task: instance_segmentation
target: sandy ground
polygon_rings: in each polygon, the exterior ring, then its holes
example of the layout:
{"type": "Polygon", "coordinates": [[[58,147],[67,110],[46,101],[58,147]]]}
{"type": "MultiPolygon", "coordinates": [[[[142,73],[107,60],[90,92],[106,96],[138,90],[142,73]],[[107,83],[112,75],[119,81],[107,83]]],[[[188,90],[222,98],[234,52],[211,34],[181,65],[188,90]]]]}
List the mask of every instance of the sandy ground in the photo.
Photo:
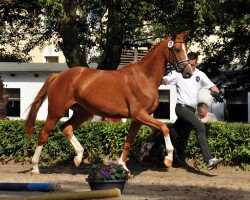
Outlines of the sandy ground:
{"type": "MultiPolygon", "coordinates": [[[[221,166],[211,171],[203,170],[200,171],[180,168],[174,168],[167,170],[163,167],[155,168],[150,168],[146,166],[141,166],[136,163],[128,163],[128,166],[134,175],[134,178],[129,180],[126,184],[123,194],[120,197],[108,199],[129,200],[185,200],[189,199],[206,200],[210,199],[219,200],[236,200],[241,199],[246,200],[250,200],[250,172],[237,171],[233,168],[221,166]]],[[[59,166],[41,167],[41,175],[30,175],[31,164],[23,164],[10,163],[8,164],[0,164],[0,178],[1,182],[22,183],[33,182],[49,182],[59,184],[60,188],[51,193],[90,191],[88,184],[84,179],[88,176],[83,173],[84,166],[79,167],[64,165],[59,166]]],[[[44,192],[14,191],[0,191],[0,199],[29,196],[48,194],[44,192]]]]}

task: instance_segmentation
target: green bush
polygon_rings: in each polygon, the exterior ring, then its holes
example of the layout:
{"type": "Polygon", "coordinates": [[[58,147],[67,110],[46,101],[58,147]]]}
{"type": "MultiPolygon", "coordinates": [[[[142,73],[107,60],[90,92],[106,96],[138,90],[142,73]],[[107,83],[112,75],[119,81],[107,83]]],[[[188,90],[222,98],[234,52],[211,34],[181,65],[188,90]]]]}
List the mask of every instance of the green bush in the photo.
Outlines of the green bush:
{"type": "MultiPolygon", "coordinates": [[[[204,124],[207,130],[208,138],[212,153],[216,157],[223,157],[225,160],[224,164],[237,167],[246,170],[250,170],[250,124],[218,122],[204,124]]],[[[102,157],[107,156],[114,159],[118,158],[122,152],[125,139],[126,138],[130,122],[125,123],[121,122],[116,123],[108,122],[85,122],[74,131],[75,135],[84,148],[84,157],[90,160],[96,157],[102,157]]],[[[34,135],[33,139],[28,139],[24,133],[24,120],[0,120],[0,162],[7,162],[12,159],[18,162],[26,162],[31,160],[38,140],[38,134],[34,135]]],[[[75,155],[73,147],[67,138],[61,133],[59,127],[61,122],[60,121],[50,134],[47,143],[45,144],[41,155],[40,164],[45,165],[50,165],[63,162],[72,163],[75,155]]],[[[130,153],[130,157],[138,160],[141,143],[144,141],[151,141],[156,138],[160,138],[159,144],[154,147],[148,158],[150,160],[161,162],[165,154],[165,145],[160,132],[147,126],[142,126],[137,136],[130,153]]],[[[189,159],[194,159],[203,166],[203,158],[197,143],[195,133],[192,131],[189,138],[186,152],[189,159]]],[[[43,121],[37,121],[35,127],[35,132],[38,133],[43,124],[43,121]]],[[[169,128],[172,125],[168,124],[169,128]]]]}
{"type": "MultiPolygon", "coordinates": [[[[210,123],[205,124],[207,132],[208,141],[212,152],[215,157],[223,157],[225,165],[233,166],[237,166],[243,169],[248,170],[250,169],[250,124],[218,122],[210,123]]],[[[189,157],[193,159],[200,160],[202,156],[201,157],[200,149],[197,145],[195,133],[196,132],[192,131],[189,138],[187,152],[189,157]]]]}

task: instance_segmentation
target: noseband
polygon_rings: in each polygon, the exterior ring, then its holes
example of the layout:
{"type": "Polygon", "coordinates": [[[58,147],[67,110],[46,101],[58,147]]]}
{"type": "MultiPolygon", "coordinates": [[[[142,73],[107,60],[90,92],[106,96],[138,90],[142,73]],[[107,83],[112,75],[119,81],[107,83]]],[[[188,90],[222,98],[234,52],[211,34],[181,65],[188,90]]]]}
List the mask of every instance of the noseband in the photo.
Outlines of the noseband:
{"type": "MultiPolygon", "coordinates": [[[[170,72],[175,69],[177,72],[182,73],[189,63],[189,60],[182,60],[178,61],[175,53],[173,47],[175,43],[184,43],[184,41],[182,42],[175,42],[171,40],[168,42],[169,54],[169,61],[170,59],[170,50],[172,53],[174,61],[172,65],[170,62],[167,63],[166,68],[166,72],[170,71],[170,72]],[[182,69],[181,66],[183,66],[184,63],[185,65],[182,69]]],[[[187,74],[186,74],[186,75],[190,76],[187,74]]]]}

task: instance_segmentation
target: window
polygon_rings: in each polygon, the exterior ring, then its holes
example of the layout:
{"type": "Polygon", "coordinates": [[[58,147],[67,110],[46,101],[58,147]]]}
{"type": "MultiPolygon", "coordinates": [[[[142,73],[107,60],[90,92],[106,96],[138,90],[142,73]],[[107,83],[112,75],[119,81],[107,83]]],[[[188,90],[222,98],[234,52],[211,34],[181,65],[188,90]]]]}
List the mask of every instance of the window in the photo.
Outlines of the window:
{"type": "Polygon", "coordinates": [[[247,92],[231,92],[230,95],[231,96],[227,99],[226,106],[225,120],[231,122],[248,122],[248,97],[247,92]]]}
{"type": "Polygon", "coordinates": [[[170,90],[158,90],[159,94],[159,105],[153,115],[155,118],[162,119],[170,119],[170,90]]]}
{"type": "Polygon", "coordinates": [[[59,59],[58,56],[45,56],[46,63],[59,63],[59,59]]]}
{"type": "Polygon", "coordinates": [[[249,105],[241,103],[243,104],[227,104],[227,108],[226,106],[227,111],[226,120],[230,122],[248,122],[248,106],[249,105]]]}
{"type": "Polygon", "coordinates": [[[9,101],[6,107],[6,116],[9,117],[9,116],[16,117],[20,117],[20,88],[5,88],[5,92],[7,93],[9,97],[9,101]]]}

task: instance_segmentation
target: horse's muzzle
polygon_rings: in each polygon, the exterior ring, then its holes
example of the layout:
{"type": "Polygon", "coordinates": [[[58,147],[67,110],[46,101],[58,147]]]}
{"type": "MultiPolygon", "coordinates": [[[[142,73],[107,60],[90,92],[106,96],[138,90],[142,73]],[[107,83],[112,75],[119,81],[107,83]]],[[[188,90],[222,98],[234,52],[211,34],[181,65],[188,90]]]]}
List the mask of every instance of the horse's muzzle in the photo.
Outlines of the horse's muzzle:
{"type": "Polygon", "coordinates": [[[183,74],[182,73],[183,78],[187,79],[191,77],[193,75],[188,72],[187,72],[183,74]]]}
{"type": "Polygon", "coordinates": [[[188,60],[183,60],[179,61],[176,65],[176,71],[182,74],[183,78],[189,78],[191,77],[193,73],[191,65],[190,65],[188,60]]]}
{"type": "Polygon", "coordinates": [[[193,75],[193,71],[192,68],[190,64],[187,64],[184,68],[182,72],[183,79],[184,78],[186,79],[189,78],[193,75]]]}

